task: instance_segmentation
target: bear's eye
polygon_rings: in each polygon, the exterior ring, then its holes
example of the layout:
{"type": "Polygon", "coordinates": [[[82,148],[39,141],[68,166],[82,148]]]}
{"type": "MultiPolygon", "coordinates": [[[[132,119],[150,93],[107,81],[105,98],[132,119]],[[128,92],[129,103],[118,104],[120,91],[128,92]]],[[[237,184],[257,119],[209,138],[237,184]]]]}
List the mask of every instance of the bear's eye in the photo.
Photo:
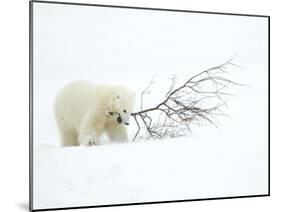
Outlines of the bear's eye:
{"type": "Polygon", "coordinates": [[[127,112],[124,108],[123,112],[126,113],[127,112]]]}

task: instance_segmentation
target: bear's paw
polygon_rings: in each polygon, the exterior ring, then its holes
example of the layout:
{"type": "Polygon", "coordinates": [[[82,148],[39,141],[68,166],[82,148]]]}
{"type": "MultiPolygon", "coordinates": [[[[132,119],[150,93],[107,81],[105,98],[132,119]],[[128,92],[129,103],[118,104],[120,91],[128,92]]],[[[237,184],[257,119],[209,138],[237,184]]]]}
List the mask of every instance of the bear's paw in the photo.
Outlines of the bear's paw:
{"type": "Polygon", "coordinates": [[[89,134],[85,134],[81,136],[80,137],[79,139],[80,145],[89,146],[98,145],[98,139],[95,133],[91,133],[89,134]]]}

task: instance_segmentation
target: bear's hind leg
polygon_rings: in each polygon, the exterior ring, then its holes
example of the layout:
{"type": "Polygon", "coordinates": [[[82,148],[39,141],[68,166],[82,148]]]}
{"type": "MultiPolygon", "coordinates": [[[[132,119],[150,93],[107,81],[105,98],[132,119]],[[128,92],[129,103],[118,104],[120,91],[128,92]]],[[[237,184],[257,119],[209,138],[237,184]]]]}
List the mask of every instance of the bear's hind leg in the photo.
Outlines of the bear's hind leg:
{"type": "Polygon", "coordinates": [[[78,144],[77,138],[77,134],[74,130],[68,129],[60,129],[60,133],[62,146],[77,146],[78,144]]]}
{"type": "Polygon", "coordinates": [[[76,146],[78,145],[77,136],[77,131],[73,129],[73,128],[69,126],[63,117],[59,112],[57,109],[55,112],[56,117],[57,125],[59,132],[61,144],[63,146],[76,146]]]}

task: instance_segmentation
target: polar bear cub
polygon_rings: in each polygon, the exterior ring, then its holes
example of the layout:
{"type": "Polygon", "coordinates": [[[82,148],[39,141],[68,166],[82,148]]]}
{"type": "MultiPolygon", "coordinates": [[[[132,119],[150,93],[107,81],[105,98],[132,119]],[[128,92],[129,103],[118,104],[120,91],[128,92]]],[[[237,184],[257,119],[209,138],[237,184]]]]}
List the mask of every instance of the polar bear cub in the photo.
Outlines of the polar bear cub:
{"type": "Polygon", "coordinates": [[[99,144],[100,137],[103,133],[107,134],[110,140],[121,141],[125,142],[128,141],[128,136],[126,127],[129,123],[130,117],[135,105],[135,93],[126,87],[107,85],[94,85],[86,81],[77,81],[66,85],[58,95],[55,104],[55,114],[61,138],[61,142],[63,146],[70,146],[83,145],[90,146],[99,144]]]}

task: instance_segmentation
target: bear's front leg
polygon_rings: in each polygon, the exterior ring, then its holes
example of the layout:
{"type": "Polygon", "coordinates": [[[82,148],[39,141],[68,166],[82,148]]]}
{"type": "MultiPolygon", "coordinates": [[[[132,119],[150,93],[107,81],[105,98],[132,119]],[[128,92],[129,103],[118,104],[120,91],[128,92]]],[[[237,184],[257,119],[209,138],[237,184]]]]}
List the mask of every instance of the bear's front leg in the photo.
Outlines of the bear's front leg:
{"type": "Polygon", "coordinates": [[[88,146],[97,145],[99,144],[99,140],[102,133],[103,133],[105,120],[100,116],[99,116],[96,114],[88,114],[83,120],[80,127],[78,140],[80,145],[88,146]]]}
{"type": "Polygon", "coordinates": [[[110,140],[114,141],[123,142],[128,142],[128,138],[127,129],[123,124],[109,124],[105,126],[105,129],[107,134],[110,139],[110,140]]]}

